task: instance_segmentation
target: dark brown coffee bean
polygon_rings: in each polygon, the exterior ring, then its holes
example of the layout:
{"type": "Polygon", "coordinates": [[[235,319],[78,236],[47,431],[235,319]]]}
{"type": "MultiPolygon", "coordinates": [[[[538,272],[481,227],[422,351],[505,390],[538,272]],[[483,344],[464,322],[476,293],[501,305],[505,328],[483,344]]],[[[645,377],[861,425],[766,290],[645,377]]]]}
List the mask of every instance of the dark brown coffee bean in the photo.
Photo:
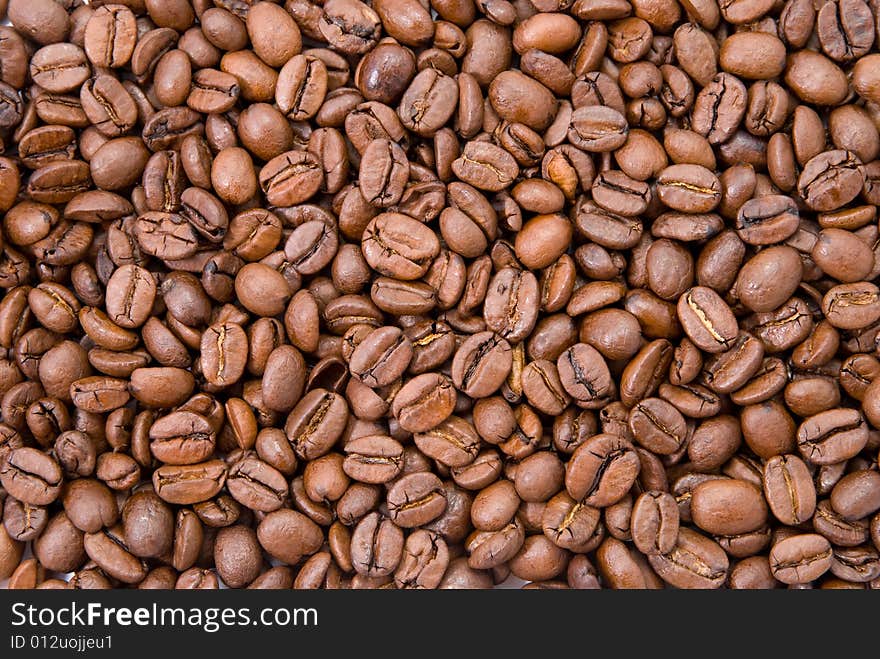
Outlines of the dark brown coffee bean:
{"type": "Polygon", "coordinates": [[[659,398],[646,398],[635,405],[629,415],[628,424],[633,436],[638,443],[650,451],[662,455],[674,454],[685,441],[686,428],[684,418],[672,405],[659,398]]]}
{"type": "Polygon", "coordinates": [[[839,208],[853,199],[858,193],[864,182],[864,175],[860,167],[860,162],[855,154],[844,150],[835,150],[821,153],[807,162],[798,180],[798,192],[810,208],[817,211],[829,211],[839,208]]]}
{"type": "Polygon", "coordinates": [[[322,533],[318,526],[303,514],[287,509],[270,512],[257,527],[257,536],[260,544],[270,555],[287,564],[296,564],[305,556],[313,554],[321,547],[322,533]]]}
{"type": "Polygon", "coordinates": [[[398,475],[403,467],[403,446],[398,442],[387,436],[365,436],[348,443],[345,448],[346,456],[343,466],[345,473],[354,479],[366,483],[386,483],[398,475]]]}
{"type": "Polygon", "coordinates": [[[359,179],[362,194],[371,205],[381,208],[386,208],[395,204],[401,199],[409,176],[409,163],[403,149],[397,144],[389,140],[373,140],[364,152],[361,159],[359,179]]]}
{"type": "Polygon", "coordinates": [[[766,245],[780,242],[791,236],[798,227],[799,215],[797,208],[793,201],[788,197],[780,195],[771,195],[750,200],[741,206],[737,214],[736,225],[737,233],[745,242],[755,245],[766,245]]]}
{"type": "Polygon", "coordinates": [[[453,172],[462,180],[481,190],[496,192],[504,189],[512,184],[518,173],[519,169],[515,160],[507,151],[488,142],[478,142],[474,141],[466,144],[460,157],[452,163],[453,172]]]}
{"type": "Polygon", "coordinates": [[[697,485],[692,492],[690,508],[693,521],[703,530],[716,535],[733,535],[753,531],[763,526],[767,518],[767,507],[760,490],[748,482],[735,479],[722,479],[709,481],[697,485]]]}
{"type": "Polygon", "coordinates": [[[181,505],[197,503],[208,499],[218,493],[222,488],[226,480],[227,469],[223,461],[213,460],[197,464],[176,466],[166,465],[159,468],[154,472],[152,480],[155,491],[165,502],[181,505]]]}
{"type": "Polygon", "coordinates": [[[435,373],[426,373],[415,377],[404,385],[394,398],[391,408],[392,413],[402,428],[411,432],[420,432],[431,429],[452,414],[456,401],[455,387],[450,379],[435,373]]]}
{"type": "Polygon", "coordinates": [[[216,440],[213,429],[207,418],[193,412],[178,411],[158,419],[150,428],[149,435],[151,453],[161,462],[169,464],[191,464],[203,461],[213,454],[216,440]]]}
{"type": "Polygon", "coordinates": [[[856,409],[836,408],[815,415],[804,421],[798,429],[797,436],[798,448],[805,460],[813,464],[822,465],[840,462],[854,456],[865,447],[868,437],[864,419],[856,409]]]}
{"type": "Polygon", "coordinates": [[[512,357],[510,345],[507,341],[491,332],[481,332],[470,337],[460,346],[453,360],[452,371],[452,378],[457,388],[472,397],[481,398],[489,396],[500,387],[512,368],[512,357]]]}
{"type": "Polygon", "coordinates": [[[445,491],[440,480],[431,473],[421,472],[405,476],[396,481],[393,486],[389,489],[386,502],[391,519],[395,524],[403,528],[410,528],[426,524],[439,516],[445,511],[447,503],[445,491]]]}
{"type": "Polygon", "coordinates": [[[404,215],[393,213],[385,213],[374,218],[366,227],[362,241],[364,255],[368,263],[380,273],[390,277],[409,280],[419,278],[426,273],[431,261],[439,254],[439,243],[435,235],[424,225],[404,215]]]}
{"type": "Polygon", "coordinates": [[[136,43],[137,35],[136,20],[134,15],[127,7],[116,5],[99,7],[87,23],[84,36],[85,44],[85,51],[90,61],[96,66],[112,68],[123,67],[130,59],[136,43]]]}
{"type": "Polygon", "coordinates": [[[770,553],[771,570],[775,578],[784,583],[793,584],[808,583],[816,579],[830,569],[832,561],[832,549],[827,540],[818,534],[802,534],[791,536],[780,541],[773,546],[770,553]]]}
{"type": "Polygon", "coordinates": [[[673,496],[669,493],[653,491],[641,494],[633,505],[631,526],[633,541],[638,549],[648,556],[670,553],[678,540],[679,521],[679,511],[673,496]]]}
{"type": "Polygon", "coordinates": [[[458,86],[454,79],[433,68],[427,68],[416,75],[403,95],[398,110],[400,120],[406,128],[426,137],[433,136],[448,120],[455,110],[458,98],[458,86]]]}
{"type": "Polygon", "coordinates": [[[597,435],[577,448],[566,468],[566,489],[573,498],[595,507],[603,507],[618,501],[632,485],[640,470],[640,462],[631,444],[624,439],[613,435],[597,435]]]}
{"type": "Polygon", "coordinates": [[[339,438],[348,419],[348,407],[344,399],[338,394],[321,389],[313,389],[303,397],[289,415],[285,427],[285,434],[299,457],[303,459],[313,459],[327,453],[339,438]]]}
{"type": "Polygon", "coordinates": [[[876,286],[868,281],[849,284],[841,284],[830,289],[822,299],[822,309],[828,321],[836,328],[854,330],[869,326],[877,320],[876,314],[880,314],[880,308],[877,303],[880,295],[876,286]]]}
{"type": "Polygon", "coordinates": [[[701,213],[713,210],[721,200],[721,186],[716,176],[710,171],[699,165],[683,164],[669,166],[661,172],[657,179],[657,193],[660,200],[669,207],[680,211],[701,213]]]}
{"type": "Polygon", "coordinates": [[[666,554],[648,556],[651,566],[663,580],[676,588],[719,588],[726,578],[729,566],[728,558],[718,543],[688,528],[681,528],[675,547],[666,554]]]}
{"type": "Polygon", "coordinates": [[[106,301],[107,313],[111,320],[122,327],[129,328],[136,328],[145,322],[150,312],[156,293],[156,284],[151,274],[139,266],[132,264],[128,264],[116,269],[107,284],[106,301]]]}
{"type": "Polygon", "coordinates": [[[703,350],[714,353],[728,349],[736,337],[736,321],[730,309],[716,293],[709,288],[699,286],[688,290],[678,301],[678,315],[684,329],[690,339],[703,350]]]}
{"type": "Polygon", "coordinates": [[[39,506],[49,504],[60,496],[63,475],[59,464],[49,455],[30,447],[22,447],[12,451],[6,456],[0,469],[0,480],[7,492],[23,503],[39,506]]]}
{"type": "Polygon", "coordinates": [[[49,516],[47,508],[21,502],[9,495],[4,502],[3,511],[3,525],[8,537],[15,541],[26,542],[38,537],[46,526],[49,516]]]}
{"type": "Polygon", "coordinates": [[[124,134],[132,128],[138,119],[137,108],[135,102],[129,93],[116,78],[108,75],[100,75],[95,78],[86,82],[82,87],[80,93],[80,100],[82,108],[89,120],[97,129],[102,134],[108,137],[116,137],[124,134]]]}
{"type": "Polygon", "coordinates": [[[175,520],[172,510],[152,491],[142,491],[136,493],[126,501],[121,512],[125,541],[129,551],[134,555],[143,558],[163,556],[171,549],[174,536],[175,520]]]}
{"type": "Polygon", "coordinates": [[[207,328],[201,338],[201,361],[202,371],[208,381],[218,386],[228,386],[237,382],[244,372],[246,366],[248,341],[244,330],[238,325],[234,323],[224,323],[207,328]]]}

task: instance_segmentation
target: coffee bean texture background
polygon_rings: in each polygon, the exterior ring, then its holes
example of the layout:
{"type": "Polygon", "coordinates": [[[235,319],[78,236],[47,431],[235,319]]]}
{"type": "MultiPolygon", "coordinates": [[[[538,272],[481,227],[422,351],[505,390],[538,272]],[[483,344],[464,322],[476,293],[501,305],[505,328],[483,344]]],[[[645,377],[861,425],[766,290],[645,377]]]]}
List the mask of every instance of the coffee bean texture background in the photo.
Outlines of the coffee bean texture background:
{"type": "Polygon", "coordinates": [[[8,588],[296,589],[679,588],[880,588],[880,0],[0,0],[0,581],[8,588]]]}

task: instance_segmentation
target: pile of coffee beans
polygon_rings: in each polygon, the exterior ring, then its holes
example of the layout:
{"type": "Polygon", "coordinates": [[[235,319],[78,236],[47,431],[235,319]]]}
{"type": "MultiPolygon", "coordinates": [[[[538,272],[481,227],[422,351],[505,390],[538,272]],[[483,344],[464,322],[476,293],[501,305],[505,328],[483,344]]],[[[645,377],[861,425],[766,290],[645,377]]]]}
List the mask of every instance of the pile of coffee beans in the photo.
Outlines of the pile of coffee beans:
{"type": "Polygon", "coordinates": [[[490,588],[513,577],[533,588],[879,588],[880,551],[880,229],[880,0],[165,0],[0,0],[0,322],[0,575],[12,588],[490,588]]]}

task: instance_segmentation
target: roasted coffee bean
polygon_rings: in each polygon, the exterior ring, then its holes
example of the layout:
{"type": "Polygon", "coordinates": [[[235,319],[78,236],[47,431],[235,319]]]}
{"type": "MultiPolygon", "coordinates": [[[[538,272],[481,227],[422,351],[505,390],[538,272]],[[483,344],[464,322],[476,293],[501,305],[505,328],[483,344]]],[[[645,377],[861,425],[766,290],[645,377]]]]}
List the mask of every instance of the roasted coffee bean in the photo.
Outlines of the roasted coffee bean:
{"type": "Polygon", "coordinates": [[[846,519],[851,521],[865,518],[874,513],[880,506],[878,502],[878,473],[871,471],[863,470],[848,474],[836,483],[831,493],[831,504],[835,511],[846,519]]]}
{"type": "Polygon", "coordinates": [[[657,178],[657,193],[660,200],[666,205],[675,210],[700,213],[713,210],[721,200],[721,186],[716,176],[710,171],[699,165],[683,164],[669,166],[661,172],[657,178]]]}
{"type": "Polygon", "coordinates": [[[239,324],[231,323],[222,323],[210,327],[202,334],[201,343],[201,362],[202,372],[208,382],[220,387],[228,386],[237,382],[244,372],[246,364],[248,342],[246,334],[239,324]]]}
{"type": "Polygon", "coordinates": [[[639,459],[632,446],[626,439],[618,436],[604,434],[595,436],[577,448],[566,468],[565,482],[568,493],[575,499],[596,507],[603,507],[614,503],[620,499],[633,484],[640,471],[639,459]]]}
{"type": "Polygon", "coordinates": [[[213,454],[216,440],[209,420],[197,413],[186,411],[178,411],[158,419],[151,427],[149,432],[150,448],[154,457],[164,463],[173,464],[191,464],[203,461],[213,454]]]}
{"type": "Polygon", "coordinates": [[[736,337],[737,323],[730,309],[718,295],[709,288],[699,286],[690,289],[682,295],[678,302],[678,315],[683,328],[691,340],[702,350],[712,353],[721,352],[729,348],[736,337]]]}
{"type": "Polygon", "coordinates": [[[124,66],[130,59],[136,43],[137,35],[136,19],[133,13],[127,7],[115,5],[99,7],[87,23],[84,35],[85,51],[92,63],[96,66],[111,68],[118,68],[124,66]]]}
{"type": "Polygon", "coordinates": [[[828,541],[820,535],[810,533],[790,536],[776,543],[771,550],[770,555],[771,572],[776,579],[788,584],[799,584],[812,582],[830,569],[832,562],[832,548],[828,541]]]}
{"type": "Polygon", "coordinates": [[[138,111],[134,100],[130,94],[117,79],[109,75],[100,75],[88,81],[82,87],[80,93],[80,101],[84,112],[93,126],[103,135],[110,138],[119,136],[124,134],[133,128],[138,118],[138,111]]]}
{"type": "Polygon", "coordinates": [[[390,277],[407,280],[416,279],[426,274],[431,262],[439,253],[439,242],[435,234],[419,222],[401,214],[393,213],[383,213],[370,221],[363,232],[362,249],[367,262],[380,273],[390,277]]]}
{"type": "Polygon", "coordinates": [[[835,327],[842,329],[855,330],[867,327],[874,323],[880,316],[880,293],[874,284],[865,281],[851,284],[841,284],[830,289],[822,299],[822,309],[830,323],[835,327]]]}
{"type": "Polygon", "coordinates": [[[184,505],[205,501],[219,492],[225,483],[227,472],[226,466],[219,459],[196,464],[176,466],[168,465],[162,466],[153,473],[153,485],[160,498],[169,503],[184,505]]]}
{"type": "Polygon", "coordinates": [[[633,436],[638,443],[652,452],[662,455],[666,455],[674,453],[683,445],[687,431],[684,418],[672,405],[659,398],[647,398],[636,404],[629,414],[628,425],[633,436]]]}
{"type": "Polygon", "coordinates": [[[445,491],[440,480],[435,475],[425,472],[418,472],[404,476],[398,480],[389,488],[386,502],[391,520],[397,525],[403,528],[410,528],[426,524],[440,516],[445,511],[447,503],[445,491]]]}
{"type": "Polygon", "coordinates": [[[374,512],[360,520],[351,537],[351,558],[354,569],[360,574],[375,577],[385,576],[393,573],[401,560],[404,542],[403,531],[389,519],[381,517],[378,513],[374,512]]]}
{"type": "Polygon", "coordinates": [[[31,447],[22,447],[12,451],[6,456],[0,469],[0,481],[9,494],[23,503],[39,506],[48,504],[57,499],[61,491],[63,474],[57,461],[47,454],[31,447]]]}
{"type": "Polygon", "coordinates": [[[673,550],[678,538],[679,522],[679,511],[674,498],[670,493],[653,491],[641,494],[636,501],[632,510],[631,532],[633,541],[638,549],[647,555],[666,554],[673,550]]]}
{"type": "Polygon", "coordinates": [[[868,432],[865,421],[857,409],[835,408],[817,414],[805,420],[798,429],[797,434],[798,448],[805,460],[813,464],[821,465],[841,462],[854,456],[863,449],[868,440],[868,432]]]}
{"type": "Polygon", "coordinates": [[[41,534],[49,519],[47,507],[31,505],[20,501],[9,495],[4,501],[3,510],[3,525],[9,538],[16,541],[25,542],[36,539],[41,534]]]}
{"type": "Polygon", "coordinates": [[[788,197],[780,195],[770,195],[749,200],[741,206],[736,216],[736,227],[738,235],[746,242],[753,245],[767,245],[781,242],[792,235],[798,229],[799,219],[799,213],[796,205],[793,200],[788,197]]]}
{"type": "Polygon", "coordinates": [[[452,163],[452,171],[462,180],[481,190],[497,192],[506,188],[512,184],[518,172],[518,166],[513,156],[503,149],[488,142],[468,142],[464,148],[460,157],[452,163]]]}
{"type": "Polygon", "coordinates": [[[586,344],[578,343],[564,351],[559,357],[556,363],[562,385],[578,406],[594,409],[604,406],[614,394],[615,386],[605,361],[601,354],[594,348],[586,344]]]}
{"type": "Polygon", "coordinates": [[[348,420],[348,407],[345,400],[336,393],[317,388],[305,395],[291,412],[287,419],[285,430],[288,439],[299,457],[303,459],[313,459],[327,453],[339,438],[348,420]]]}
{"type": "Polygon", "coordinates": [[[721,479],[702,482],[694,488],[691,495],[690,510],[694,523],[704,530],[715,535],[728,536],[752,532],[763,526],[767,518],[767,506],[760,490],[748,482],[736,479],[721,479]]]}
{"type": "Polygon", "coordinates": [[[404,127],[420,135],[427,137],[433,136],[450,118],[454,113],[459,96],[458,87],[454,79],[433,68],[426,68],[418,73],[408,86],[401,99],[397,113],[404,127]]]}
{"type": "Polygon", "coordinates": [[[460,346],[454,357],[452,367],[452,378],[457,388],[472,397],[479,398],[487,397],[496,391],[508,376],[512,367],[513,358],[510,345],[507,341],[491,332],[481,332],[470,337],[460,346]]]}
{"type": "Polygon", "coordinates": [[[747,91],[745,85],[736,77],[728,73],[719,73],[697,94],[691,114],[693,130],[707,138],[711,144],[718,144],[727,141],[733,134],[745,114],[747,99],[747,91]]]}
{"type": "Polygon", "coordinates": [[[790,455],[773,456],[765,463],[763,486],[766,500],[773,514],[782,522],[794,526],[800,524],[812,517],[816,507],[816,490],[806,464],[796,456],[790,455]]]}
{"type": "Polygon", "coordinates": [[[864,174],[860,167],[860,162],[855,154],[845,150],[834,150],[821,153],[808,161],[805,165],[798,180],[798,191],[811,210],[822,211],[836,210],[853,199],[859,192],[864,182],[864,174]]]}
{"type": "Polygon", "coordinates": [[[125,541],[130,552],[136,556],[144,558],[163,556],[171,549],[174,537],[175,519],[171,508],[160,499],[153,491],[142,491],[134,494],[125,504],[121,512],[125,541]]]}
{"type": "Polygon", "coordinates": [[[729,567],[729,561],[722,548],[714,541],[688,528],[681,528],[676,544],[671,551],[665,554],[652,555],[648,557],[650,565],[664,581],[677,588],[719,588],[725,580],[729,567]]]}

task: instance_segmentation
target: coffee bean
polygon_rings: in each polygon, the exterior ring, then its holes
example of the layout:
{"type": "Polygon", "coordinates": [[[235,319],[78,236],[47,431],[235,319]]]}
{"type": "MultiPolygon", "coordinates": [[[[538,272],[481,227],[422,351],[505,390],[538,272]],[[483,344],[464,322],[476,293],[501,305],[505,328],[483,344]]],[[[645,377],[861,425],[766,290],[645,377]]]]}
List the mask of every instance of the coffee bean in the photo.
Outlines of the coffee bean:
{"type": "Polygon", "coordinates": [[[771,572],[776,579],[788,584],[808,583],[816,579],[824,573],[831,567],[832,559],[832,550],[828,540],[818,534],[807,534],[793,535],[780,541],[771,548],[770,557],[771,572]]]}
{"type": "Polygon", "coordinates": [[[590,409],[602,407],[609,401],[615,390],[615,386],[612,380],[606,363],[601,354],[590,345],[578,343],[564,351],[558,358],[556,363],[561,383],[568,394],[573,398],[577,405],[590,409]]]}
{"type": "Polygon", "coordinates": [[[731,137],[745,114],[747,98],[747,92],[744,84],[736,77],[728,73],[718,73],[696,96],[692,112],[692,122],[693,130],[707,138],[712,145],[724,142],[731,137]]]}
{"type": "Polygon", "coordinates": [[[433,136],[450,118],[455,110],[458,99],[458,86],[452,78],[433,68],[427,68],[416,75],[404,93],[397,111],[400,120],[406,128],[426,137],[433,136]]]}
{"type": "Polygon", "coordinates": [[[83,540],[83,545],[87,555],[92,560],[105,572],[110,576],[124,583],[136,583],[142,580],[146,574],[146,568],[143,562],[130,553],[125,543],[123,527],[117,526],[86,534],[83,540]]]}
{"type": "Polygon", "coordinates": [[[153,473],[153,485],[160,498],[169,503],[183,505],[196,503],[207,500],[221,490],[226,480],[227,472],[226,466],[220,460],[214,460],[196,464],[176,466],[170,465],[162,466],[153,473]]]}
{"type": "Polygon", "coordinates": [[[831,504],[835,511],[848,520],[862,519],[872,514],[879,508],[877,495],[878,480],[874,472],[864,470],[854,472],[843,477],[833,488],[831,494],[831,504]]]}
{"type": "Polygon", "coordinates": [[[391,518],[398,526],[409,528],[427,523],[442,514],[447,505],[445,492],[436,476],[423,472],[405,476],[396,482],[388,491],[387,504],[391,518]]]}
{"type": "Polygon", "coordinates": [[[320,547],[322,535],[320,528],[303,514],[287,509],[270,512],[257,527],[257,536],[260,544],[270,555],[287,564],[297,564],[302,557],[315,553],[320,547]]]}
{"type": "Polygon", "coordinates": [[[685,441],[686,430],[685,421],[677,409],[662,399],[656,398],[647,398],[636,404],[629,415],[628,424],[633,436],[638,443],[652,452],[663,455],[676,452],[685,441]]]}
{"type": "Polygon", "coordinates": [[[746,242],[755,245],[767,245],[780,242],[791,236],[798,229],[799,215],[796,204],[788,197],[780,195],[770,195],[750,200],[741,206],[737,214],[736,223],[737,234],[746,242]]]}
{"type": "Polygon", "coordinates": [[[121,513],[126,545],[131,553],[142,558],[156,557],[166,554],[172,547],[175,519],[171,508],[160,499],[153,491],[143,491],[136,493],[126,501],[121,513]]]}
{"type": "Polygon", "coordinates": [[[19,501],[10,495],[5,501],[3,508],[3,526],[8,537],[16,541],[25,542],[36,539],[42,532],[48,522],[49,516],[47,508],[42,506],[37,506],[19,501]]]}
{"type": "Polygon", "coordinates": [[[834,62],[821,54],[810,50],[801,50],[789,55],[785,76],[785,81],[788,86],[802,101],[822,105],[837,105],[845,99],[848,89],[845,74],[834,62]]]}
{"type": "Polygon", "coordinates": [[[736,321],[729,308],[713,290],[699,286],[689,290],[678,301],[678,315],[684,329],[690,339],[701,349],[711,353],[721,352],[729,348],[736,335],[736,321]]]}
{"type": "Polygon", "coordinates": [[[112,68],[118,68],[124,66],[130,59],[136,43],[137,35],[136,19],[133,13],[125,6],[103,6],[98,8],[86,25],[84,36],[85,51],[92,63],[96,66],[112,68]]]}
{"type": "Polygon", "coordinates": [[[452,372],[453,381],[457,387],[470,396],[480,398],[489,396],[500,387],[512,367],[512,356],[510,346],[507,341],[491,332],[482,332],[469,338],[460,346],[453,359],[452,372]]]}
{"type": "Polygon", "coordinates": [[[518,165],[512,155],[503,149],[490,143],[484,142],[469,142],[465,146],[460,157],[452,163],[452,170],[460,179],[482,190],[497,192],[506,188],[512,184],[519,171],[518,165]]]}
{"type": "Polygon", "coordinates": [[[878,288],[870,282],[859,282],[850,284],[841,284],[830,289],[822,299],[822,308],[830,323],[835,327],[843,329],[855,330],[869,326],[877,320],[874,314],[878,314],[878,288]]]}
{"type": "Polygon", "coordinates": [[[392,401],[391,412],[402,428],[410,432],[422,432],[432,428],[450,416],[454,410],[456,399],[455,387],[450,379],[438,373],[425,373],[410,380],[399,390],[392,401]]]}
{"type": "Polygon", "coordinates": [[[303,459],[313,459],[327,453],[340,436],[348,419],[348,407],[344,399],[336,393],[317,388],[312,390],[302,398],[289,415],[285,427],[287,437],[299,457],[303,459]]]}
{"type": "Polygon", "coordinates": [[[358,573],[373,577],[390,575],[397,568],[402,556],[404,541],[402,530],[389,519],[385,518],[374,512],[367,516],[359,522],[352,535],[351,557],[353,567],[358,573]]]}
{"type": "Polygon", "coordinates": [[[404,215],[395,213],[384,213],[371,220],[364,230],[362,249],[367,262],[380,273],[393,278],[408,280],[417,279],[426,273],[431,262],[439,252],[439,243],[435,234],[422,224],[404,215]]]}
{"type": "Polygon", "coordinates": [[[674,498],[670,493],[654,491],[641,494],[636,501],[633,507],[631,524],[633,541],[638,549],[647,555],[657,555],[669,553],[674,548],[678,538],[679,520],[679,511],[674,498]]]}
{"type": "Polygon", "coordinates": [[[204,376],[211,383],[220,386],[227,386],[236,382],[244,372],[247,358],[247,337],[243,329],[235,323],[222,323],[208,328],[201,337],[201,363],[204,376]]]}
{"type": "Polygon", "coordinates": [[[149,434],[151,451],[154,457],[162,462],[170,464],[191,464],[203,461],[213,454],[216,440],[210,422],[205,417],[193,412],[179,411],[160,418],[150,428],[149,434]]]}
{"type": "Polygon", "coordinates": [[[156,292],[156,284],[151,274],[137,265],[129,264],[118,268],[107,283],[106,299],[107,313],[111,320],[121,327],[130,328],[136,328],[145,322],[150,312],[156,292]]]}
{"type": "Polygon", "coordinates": [[[30,447],[23,447],[11,451],[6,457],[0,470],[0,481],[9,493],[24,504],[46,505],[57,499],[60,493],[63,475],[59,464],[49,455],[30,447]]]}
{"type": "Polygon", "coordinates": [[[595,436],[577,448],[567,466],[565,481],[567,491],[574,499],[595,507],[604,507],[614,503],[620,499],[634,482],[640,470],[640,462],[631,444],[621,437],[605,434],[595,436]]]}
{"type": "Polygon", "coordinates": [[[688,212],[708,212],[715,208],[721,199],[721,187],[717,177],[705,168],[699,165],[683,164],[685,165],[673,165],[663,170],[657,178],[657,193],[660,200],[669,207],[678,210],[688,212]]]}
{"type": "Polygon", "coordinates": [[[798,427],[797,436],[798,448],[805,460],[813,464],[831,464],[845,460],[861,451],[867,441],[867,429],[863,418],[858,410],[841,408],[837,408],[819,413],[807,419],[798,427]]]}
{"type": "Polygon", "coordinates": [[[822,211],[835,210],[852,200],[858,193],[864,183],[864,175],[860,167],[861,163],[853,153],[843,150],[834,150],[821,153],[808,161],[805,165],[798,179],[798,191],[811,210],[822,211]]]}
{"type": "Polygon", "coordinates": [[[666,554],[652,555],[648,557],[649,563],[661,578],[674,587],[683,588],[720,588],[729,568],[728,558],[718,543],[688,528],[681,528],[679,532],[678,540],[672,550],[666,554]]]}
{"type": "Polygon", "coordinates": [[[767,507],[760,491],[750,483],[735,479],[711,480],[696,486],[692,492],[690,508],[694,522],[705,531],[717,535],[733,535],[750,532],[760,528],[767,520],[767,507]]]}

